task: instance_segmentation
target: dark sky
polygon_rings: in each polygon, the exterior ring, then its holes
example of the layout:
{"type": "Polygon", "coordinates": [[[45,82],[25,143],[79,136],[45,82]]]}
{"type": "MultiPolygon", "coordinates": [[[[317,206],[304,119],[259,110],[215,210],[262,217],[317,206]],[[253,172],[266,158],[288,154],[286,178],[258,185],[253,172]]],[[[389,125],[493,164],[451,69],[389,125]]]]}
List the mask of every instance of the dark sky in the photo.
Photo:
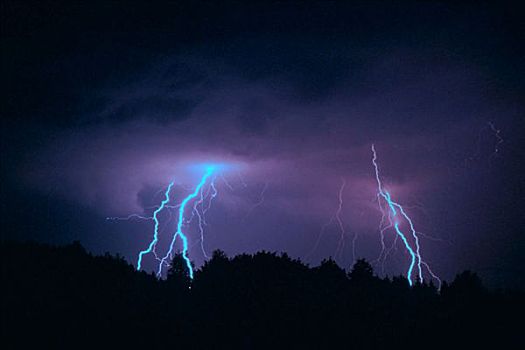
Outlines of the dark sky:
{"type": "MultiPolygon", "coordinates": [[[[383,181],[395,200],[404,206],[421,235],[421,252],[436,274],[447,280],[462,269],[474,269],[492,286],[525,287],[523,195],[525,85],[523,13],[518,7],[480,2],[360,2],[354,3],[293,1],[271,2],[152,2],[2,1],[1,6],[2,225],[3,238],[58,243],[80,240],[91,252],[120,252],[133,263],[152,238],[151,221],[109,222],[107,216],[148,215],[161,202],[164,189],[171,180],[176,184],[174,204],[200,180],[192,165],[211,162],[230,165],[217,179],[218,195],[207,214],[206,250],[221,249],[231,254],[261,250],[283,251],[316,265],[323,257],[334,256],[342,267],[350,266],[355,256],[375,260],[381,248],[378,227],[381,217],[376,201],[377,188],[371,161],[371,144],[376,146],[383,181]],[[338,250],[340,229],[336,222],[326,225],[338,209],[338,193],[344,180],[342,215],[346,245],[338,250]]],[[[385,261],[385,274],[403,274],[410,258],[401,246],[385,261]]],[[[191,258],[202,264],[198,232],[193,224],[187,227],[191,258]]],[[[166,219],[162,245],[166,243],[175,223],[166,219]]],[[[385,232],[388,243],[396,234],[392,230],[385,232]]]]}

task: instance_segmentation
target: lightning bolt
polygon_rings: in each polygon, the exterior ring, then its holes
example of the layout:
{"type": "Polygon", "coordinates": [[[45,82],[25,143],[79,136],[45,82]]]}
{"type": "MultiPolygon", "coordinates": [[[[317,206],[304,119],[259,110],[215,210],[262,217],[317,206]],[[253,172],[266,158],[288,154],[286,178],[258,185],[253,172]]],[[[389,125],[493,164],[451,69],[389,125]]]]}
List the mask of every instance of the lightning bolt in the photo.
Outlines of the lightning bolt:
{"type": "Polygon", "coordinates": [[[410,285],[413,285],[412,275],[415,266],[417,266],[418,279],[422,284],[423,280],[422,266],[424,266],[432,277],[437,280],[439,284],[438,289],[441,285],[441,281],[438,276],[434,274],[427,263],[422,260],[420,252],[420,247],[418,234],[415,229],[413,222],[401,205],[393,200],[389,192],[384,189],[379,172],[379,167],[377,163],[377,154],[373,143],[371,148],[373,156],[372,162],[375,172],[375,176],[378,188],[377,196],[382,217],[380,226],[382,249],[380,256],[385,254],[384,233],[387,229],[393,227],[397,235],[402,241],[411,258],[407,273],[407,278],[410,285]],[[408,224],[415,247],[412,247],[405,234],[400,227],[400,219],[404,219],[408,224]],[[381,198],[387,204],[383,207],[381,203],[381,198]],[[388,218],[388,223],[385,227],[385,222],[388,218]]]}
{"type": "Polygon", "coordinates": [[[173,258],[173,251],[177,238],[180,237],[182,244],[182,256],[188,269],[189,278],[193,278],[193,268],[188,257],[188,239],[183,229],[195,219],[198,221],[198,230],[200,234],[200,244],[204,257],[209,259],[204,244],[204,228],[207,224],[206,219],[206,213],[210,210],[213,200],[217,197],[218,193],[216,182],[218,175],[229,188],[233,188],[227,181],[223,174],[217,171],[220,166],[208,165],[199,182],[194,189],[190,188],[182,187],[184,190],[193,191],[178,204],[171,204],[172,198],[170,198],[174,182],[171,182],[164,191],[164,197],[159,206],[155,206],[152,216],[133,214],[123,217],[107,217],[106,220],[115,221],[146,220],[154,220],[153,238],[145,250],[139,252],[137,264],[137,270],[142,269],[143,259],[146,255],[151,253],[159,263],[156,276],[161,277],[163,266],[170,266],[168,259],[173,258]],[[172,214],[177,211],[177,220],[176,229],[171,239],[168,251],[164,256],[160,257],[156,251],[159,240],[159,236],[165,232],[168,228],[167,224],[173,219],[172,214]],[[162,211],[166,211],[169,215],[168,220],[161,225],[159,217],[162,211]],[[191,217],[186,217],[188,207],[191,207],[191,217]]]}
{"type": "Polygon", "coordinates": [[[168,186],[165,192],[165,197],[158,208],[154,211],[153,215],[153,219],[155,223],[154,228],[154,233],[153,238],[149,245],[147,249],[140,252],[137,263],[137,270],[141,270],[142,259],[144,255],[149,253],[154,252],[155,247],[158,242],[158,236],[159,228],[160,224],[158,219],[158,215],[170,201],[170,192],[172,187],[174,183],[172,181],[168,186]]]}
{"type": "Polygon", "coordinates": [[[345,244],[345,236],[346,232],[344,224],[341,218],[341,214],[343,205],[343,196],[344,190],[346,186],[346,180],[343,178],[341,178],[341,185],[340,189],[338,193],[338,207],[335,213],[334,217],[336,221],[340,231],[340,236],[335,255],[339,253],[342,255],[345,244]]]}
{"type": "Polygon", "coordinates": [[[153,217],[149,217],[137,214],[131,214],[125,217],[106,217],[106,220],[111,221],[129,221],[133,219],[142,220],[153,220],[153,217]]]}
{"type": "Polygon", "coordinates": [[[397,242],[397,235],[391,247],[387,250],[385,242],[385,231],[393,227],[392,226],[390,220],[387,220],[388,216],[388,208],[384,208],[379,191],[376,196],[379,209],[382,215],[379,225],[380,239],[381,246],[381,250],[376,262],[382,262],[381,267],[382,265],[382,271],[384,274],[384,264],[389,253],[393,248],[397,242]]]}
{"type": "Polygon", "coordinates": [[[244,220],[249,216],[250,216],[253,211],[264,203],[265,199],[265,194],[268,187],[268,182],[265,182],[261,192],[260,192],[258,201],[254,204],[251,207],[246,214],[244,218],[244,220]]]}
{"type": "Polygon", "coordinates": [[[486,131],[491,132],[496,139],[493,150],[489,157],[489,163],[491,163],[492,159],[498,156],[500,152],[500,146],[504,143],[504,139],[501,136],[501,130],[496,127],[494,123],[489,121],[479,130],[474,155],[470,156],[464,160],[464,164],[465,168],[469,165],[469,162],[474,162],[479,160],[481,156],[482,148],[482,144],[485,140],[486,131]]]}
{"type": "MultiPolygon", "coordinates": [[[[346,180],[343,178],[341,178],[341,185],[337,193],[338,206],[334,214],[330,217],[329,221],[322,225],[319,234],[315,243],[312,249],[306,256],[306,258],[310,257],[317,249],[324,234],[328,227],[335,223],[339,229],[340,237],[333,257],[337,257],[337,255],[342,255],[345,243],[345,237],[346,231],[344,223],[341,217],[342,210],[344,202],[343,197],[344,190],[346,186],[346,180]]],[[[355,259],[355,240],[358,238],[356,233],[352,242],[353,246],[352,250],[354,255],[354,261],[355,259]]]]}
{"type": "MultiPolygon", "coordinates": [[[[181,203],[178,209],[178,219],[176,232],[174,233],[168,250],[165,256],[161,259],[159,263],[157,275],[161,276],[162,272],[162,268],[165,262],[172,254],[177,237],[180,237],[182,244],[182,256],[185,261],[188,271],[190,279],[193,279],[193,267],[187,254],[188,248],[188,241],[187,237],[183,231],[185,209],[189,202],[198,196],[209,177],[213,174],[215,167],[211,166],[208,166],[205,173],[192,193],[187,196],[181,203]]],[[[155,244],[150,244],[151,248],[155,244]]]]}
{"type": "Polygon", "coordinates": [[[213,201],[216,196],[217,198],[218,192],[218,191],[215,184],[216,178],[217,177],[214,177],[210,184],[209,192],[210,191],[211,191],[211,195],[209,195],[209,200],[208,204],[206,208],[203,208],[202,213],[204,219],[204,223],[206,224],[205,217],[206,212],[210,209],[213,201]]]}
{"type": "Polygon", "coordinates": [[[352,265],[354,265],[356,261],[356,243],[358,238],[358,234],[356,231],[352,240],[352,265]]]}
{"type": "Polygon", "coordinates": [[[488,122],[489,127],[494,134],[495,138],[496,136],[497,141],[494,147],[494,151],[490,158],[492,158],[497,156],[499,152],[499,147],[504,141],[500,134],[501,132],[501,130],[496,128],[493,122],[488,122]]]}
{"type": "MultiPolygon", "coordinates": [[[[200,244],[202,252],[205,258],[209,258],[206,252],[204,245],[204,228],[207,224],[206,219],[206,212],[210,209],[213,199],[217,196],[218,192],[215,186],[216,177],[213,178],[206,194],[202,188],[200,191],[200,199],[194,202],[192,217],[196,216],[198,220],[198,227],[200,235],[200,244]],[[209,198],[208,204],[205,208],[204,206],[207,198],[209,198]],[[200,211],[198,210],[200,206],[200,211]]],[[[191,218],[188,223],[189,223],[193,220],[191,218]]]]}

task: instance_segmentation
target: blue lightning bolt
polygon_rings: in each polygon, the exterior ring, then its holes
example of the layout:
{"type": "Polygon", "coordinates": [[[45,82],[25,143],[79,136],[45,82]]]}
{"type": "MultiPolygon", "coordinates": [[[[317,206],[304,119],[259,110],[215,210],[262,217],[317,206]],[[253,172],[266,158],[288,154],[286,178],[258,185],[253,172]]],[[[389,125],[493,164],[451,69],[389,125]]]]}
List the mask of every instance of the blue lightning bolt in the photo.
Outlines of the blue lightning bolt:
{"type": "Polygon", "coordinates": [[[200,244],[202,252],[205,258],[209,259],[209,257],[204,246],[204,228],[207,224],[206,219],[206,213],[211,207],[212,201],[218,194],[215,184],[216,175],[212,180],[206,194],[202,188],[200,191],[200,199],[194,202],[192,216],[188,222],[189,224],[196,215],[198,222],[198,227],[200,235],[200,244]],[[207,206],[205,208],[205,201],[208,197],[209,199],[207,206]]]}
{"type": "Polygon", "coordinates": [[[140,252],[139,255],[137,265],[137,270],[141,270],[142,259],[145,254],[151,253],[154,249],[158,241],[158,233],[160,224],[158,218],[158,214],[163,210],[166,205],[170,200],[169,194],[174,183],[172,181],[168,186],[165,192],[165,199],[161,203],[159,207],[154,211],[153,215],[153,219],[155,223],[153,239],[146,250],[140,252]]]}
{"type": "Polygon", "coordinates": [[[211,195],[208,197],[210,198],[207,207],[202,209],[202,216],[204,220],[204,224],[206,225],[205,215],[208,210],[210,209],[214,198],[217,197],[218,193],[218,191],[215,184],[216,178],[215,176],[210,183],[210,187],[211,195]]]}
{"type": "MultiPolygon", "coordinates": [[[[182,256],[186,263],[188,269],[189,277],[193,280],[193,268],[191,262],[187,256],[188,246],[188,240],[186,236],[183,231],[184,218],[184,214],[186,206],[190,201],[198,196],[202,188],[205,184],[208,178],[214,173],[215,167],[213,166],[208,166],[205,173],[196,187],[193,192],[189,195],[181,202],[178,213],[178,219],[176,232],[174,234],[167,253],[162,259],[160,259],[157,275],[160,276],[162,273],[162,267],[165,262],[168,258],[172,256],[173,248],[176,241],[177,237],[180,237],[182,242],[182,256]]],[[[152,247],[152,244],[149,246],[152,247]]]]}
{"type": "Polygon", "coordinates": [[[419,240],[418,235],[411,219],[407,214],[402,206],[393,200],[389,192],[384,190],[379,173],[379,167],[377,163],[377,154],[373,143],[371,148],[373,153],[372,162],[374,167],[376,180],[378,188],[378,199],[383,198],[387,204],[390,211],[387,215],[380,203],[378,204],[383,215],[380,223],[384,223],[385,217],[386,215],[389,221],[389,225],[381,229],[382,255],[385,248],[384,243],[384,231],[389,228],[393,227],[398,236],[403,242],[411,257],[411,261],[407,273],[407,278],[411,286],[413,284],[412,277],[414,267],[417,262],[418,277],[420,282],[423,282],[422,266],[425,267],[430,275],[437,280],[440,286],[442,281],[433,273],[428,264],[421,259],[419,240]],[[400,228],[399,217],[401,217],[408,223],[415,245],[415,249],[412,248],[406,236],[400,228]]]}
{"type": "MultiPolygon", "coordinates": [[[[216,178],[220,175],[226,185],[231,188],[231,187],[222,173],[214,175],[218,170],[227,167],[226,165],[205,165],[205,172],[197,186],[193,190],[180,204],[170,204],[171,199],[170,194],[175,182],[171,182],[168,187],[164,190],[164,198],[159,206],[155,208],[152,216],[146,216],[137,214],[133,214],[123,217],[107,217],[106,220],[117,221],[145,220],[150,220],[154,221],[153,238],[146,249],[139,253],[137,265],[138,270],[142,269],[142,264],[144,256],[151,253],[159,263],[157,276],[161,277],[163,265],[170,266],[167,259],[172,258],[172,254],[177,237],[179,236],[182,241],[182,255],[188,268],[189,276],[193,279],[193,269],[190,261],[188,257],[188,239],[183,231],[183,227],[190,224],[195,217],[198,219],[198,227],[200,234],[200,243],[203,254],[205,258],[209,258],[204,247],[204,228],[207,224],[206,219],[206,213],[211,208],[213,200],[217,197],[218,193],[216,185],[216,178]],[[157,253],[157,246],[159,241],[159,237],[167,228],[166,224],[172,220],[172,213],[177,210],[177,226],[166,255],[161,258],[157,253]],[[167,211],[169,216],[167,221],[162,229],[159,217],[162,211],[167,211]],[[185,218],[186,210],[191,201],[199,197],[193,204],[190,218],[185,218]],[[205,191],[205,186],[209,183],[209,187],[205,191]],[[211,181],[207,180],[213,175],[211,181]]],[[[191,188],[182,187],[187,190],[191,190],[191,188]]]]}
{"type": "MultiPolygon", "coordinates": [[[[378,191],[377,196],[377,200],[379,209],[382,215],[379,225],[380,238],[381,248],[380,254],[376,260],[377,263],[382,262],[381,267],[382,265],[382,271],[384,274],[384,263],[390,251],[394,245],[389,249],[386,249],[385,238],[385,231],[391,228],[392,226],[390,222],[387,225],[386,220],[388,216],[388,209],[383,208],[383,205],[381,200],[381,196],[378,191]]],[[[397,242],[397,236],[395,236],[394,244],[397,242]]]]}
{"type": "Polygon", "coordinates": [[[204,190],[200,190],[200,198],[199,200],[194,202],[193,210],[192,212],[192,216],[188,223],[192,223],[191,222],[194,216],[196,216],[198,220],[198,226],[200,234],[201,240],[201,247],[203,254],[205,258],[209,258],[207,254],[206,253],[204,246],[204,218],[200,211],[199,210],[199,204],[202,208],[205,198],[204,190]]]}

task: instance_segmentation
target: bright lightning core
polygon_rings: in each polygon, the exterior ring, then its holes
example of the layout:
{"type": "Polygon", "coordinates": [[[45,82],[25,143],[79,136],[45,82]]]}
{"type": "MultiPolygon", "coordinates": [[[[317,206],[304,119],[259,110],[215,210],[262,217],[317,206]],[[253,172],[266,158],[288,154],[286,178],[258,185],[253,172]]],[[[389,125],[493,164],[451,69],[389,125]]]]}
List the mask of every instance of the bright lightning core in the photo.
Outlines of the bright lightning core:
{"type": "Polygon", "coordinates": [[[190,279],[193,279],[193,268],[191,262],[187,256],[188,246],[188,240],[186,235],[184,234],[183,229],[184,212],[187,204],[193,199],[197,197],[200,192],[202,188],[206,183],[207,179],[212,175],[215,170],[215,166],[207,166],[205,174],[203,176],[193,192],[189,195],[182,201],[180,206],[178,215],[177,228],[174,234],[167,253],[159,262],[158,275],[161,275],[162,271],[162,267],[166,260],[171,257],[174,245],[177,237],[180,237],[182,241],[182,256],[186,263],[188,270],[190,279]]]}
{"type": "MultiPolygon", "coordinates": [[[[168,260],[172,258],[177,238],[181,240],[181,253],[187,267],[189,277],[193,279],[193,267],[188,255],[189,243],[184,227],[197,217],[200,236],[200,243],[204,256],[207,257],[204,245],[204,227],[206,223],[205,214],[210,208],[213,200],[218,193],[215,181],[218,175],[226,181],[220,170],[225,168],[221,165],[208,164],[191,167],[201,174],[200,180],[190,193],[179,204],[172,204],[171,192],[175,182],[170,182],[164,193],[164,198],[151,217],[142,216],[133,214],[123,218],[113,217],[109,220],[122,220],[141,219],[154,221],[153,237],[146,249],[140,251],[137,263],[138,271],[142,268],[143,257],[151,253],[158,262],[157,276],[161,276],[164,264],[169,266],[168,260]],[[160,258],[156,250],[159,239],[160,226],[159,215],[164,210],[177,210],[177,223],[175,231],[172,235],[168,251],[160,258]],[[185,216],[191,212],[190,218],[185,216]],[[189,213],[188,208],[192,209],[189,213]]],[[[423,282],[423,266],[431,277],[436,279],[440,285],[441,281],[432,271],[429,266],[421,257],[420,247],[418,234],[411,219],[400,204],[393,199],[391,195],[385,188],[381,180],[376,150],[372,144],[372,163],[374,168],[378,191],[377,196],[379,208],[382,214],[380,228],[382,249],[378,260],[384,260],[400,238],[411,258],[407,273],[408,282],[412,286],[414,277],[418,278],[419,282],[423,282]],[[392,247],[386,250],[385,241],[385,232],[392,228],[396,235],[392,247]],[[402,230],[403,222],[409,227],[409,236],[402,230]]],[[[345,230],[340,215],[342,204],[342,193],[346,184],[343,178],[339,194],[339,207],[329,224],[336,220],[341,231],[339,246],[344,243],[345,230]]],[[[353,242],[354,260],[355,258],[355,236],[353,242]]],[[[264,198],[265,185],[260,198],[264,198]]]]}
{"type": "Polygon", "coordinates": [[[166,204],[168,204],[170,200],[170,192],[172,187],[174,183],[172,181],[168,186],[165,193],[165,199],[162,201],[160,206],[154,211],[153,215],[153,219],[155,223],[154,228],[154,234],[153,239],[146,250],[140,252],[138,257],[137,268],[139,270],[141,269],[142,259],[144,255],[152,252],[155,248],[158,241],[158,233],[160,224],[158,218],[158,214],[162,211],[166,204]]]}
{"type": "Polygon", "coordinates": [[[220,172],[226,166],[211,164],[192,166],[192,170],[198,171],[201,175],[200,180],[189,195],[182,199],[181,203],[173,204],[172,191],[175,182],[170,182],[164,193],[164,198],[160,204],[154,211],[151,217],[134,214],[124,217],[109,217],[108,220],[126,220],[137,219],[150,220],[154,221],[153,235],[152,239],[146,248],[139,252],[137,263],[137,271],[143,268],[143,259],[147,254],[152,254],[158,262],[157,276],[162,276],[163,265],[169,265],[168,260],[173,257],[173,251],[178,237],[181,242],[181,253],[187,267],[189,277],[193,279],[193,267],[188,256],[188,239],[184,227],[192,221],[194,217],[197,217],[200,234],[201,246],[205,257],[207,257],[204,247],[204,225],[206,225],[205,214],[210,208],[213,200],[218,194],[215,181],[220,172]],[[171,237],[169,248],[165,254],[161,257],[157,253],[161,223],[159,216],[165,210],[170,211],[176,211],[177,222],[175,230],[171,237]],[[187,218],[188,210],[191,209],[191,216],[187,218]]]}
{"type": "Polygon", "coordinates": [[[400,204],[393,200],[389,192],[385,190],[380,178],[379,167],[377,161],[377,155],[374,144],[371,148],[373,154],[372,163],[374,167],[376,180],[378,189],[377,197],[379,206],[382,216],[380,227],[382,250],[380,256],[386,257],[384,241],[384,234],[387,229],[393,227],[397,235],[402,241],[411,257],[411,261],[408,268],[407,277],[409,284],[413,285],[413,271],[415,266],[417,266],[417,276],[420,282],[423,282],[423,277],[422,266],[424,266],[432,277],[437,280],[440,286],[441,282],[439,278],[433,273],[429,266],[421,257],[419,239],[418,234],[411,219],[400,204]],[[413,243],[412,245],[406,235],[402,230],[400,226],[403,221],[408,224],[413,243]],[[382,202],[386,203],[384,207],[382,202]]]}

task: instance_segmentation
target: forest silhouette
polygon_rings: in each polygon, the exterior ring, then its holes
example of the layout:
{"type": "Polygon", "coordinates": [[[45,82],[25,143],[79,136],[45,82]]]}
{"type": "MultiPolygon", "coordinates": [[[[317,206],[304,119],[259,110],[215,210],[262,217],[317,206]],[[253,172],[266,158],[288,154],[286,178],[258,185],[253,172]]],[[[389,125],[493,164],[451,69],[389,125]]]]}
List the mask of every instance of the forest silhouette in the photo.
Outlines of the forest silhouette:
{"type": "Polygon", "coordinates": [[[211,259],[196,271],[194,280],[190,280],[182,256],[175,256],[165,279],[157,279],[154,275],[139,271],[121,257],[109,255],[95,256],[87,252],[78,242],[60,247],[31,243],[4,242],[0,243],[2,262],[2,342],[5,349],[34,347],[38,349],[74,348],[221,349],[325,349],[342,348],[349,349],[467,347],[522,347],[523,341],[524,292],[518,291],[488,290],[477,275],[468,271],[459,274],[449,283],[444,282],[440,291],[433,284],[417,283],[411,288],[404,277],[378,278],[367,260],[359,259],[347,273],[331,259],[324,260],[319,266],[311,267],[285,254],[265,252],[228,257],[224,252],[215,251],[211,259]]]}

